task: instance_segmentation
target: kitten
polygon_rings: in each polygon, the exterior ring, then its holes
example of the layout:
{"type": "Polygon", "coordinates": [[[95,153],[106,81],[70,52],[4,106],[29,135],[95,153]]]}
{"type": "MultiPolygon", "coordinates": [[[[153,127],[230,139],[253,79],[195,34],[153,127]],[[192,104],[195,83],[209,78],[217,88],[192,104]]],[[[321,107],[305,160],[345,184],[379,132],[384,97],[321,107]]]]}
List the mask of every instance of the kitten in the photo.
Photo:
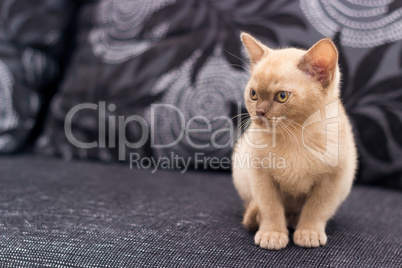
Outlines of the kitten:
{"type": "Polygon", "coordinates": [[[355,174],[357,163],[357,154],[351,126],[340,99],[340,72],[338,66],[338,51],[330,39],[322,39],[307,51],[294,48],[275,50],[269,48],[248,34],[242,33],[241,38],[250,58],[250,69],[251,77],[245,91],[245,103],[250,116],[250,125],[237,142],[232,158],[233,177],[235,186],[245,205],[243,224],[251,230],[258,230],[255,235],[255,243],[263,248],[279,250],[286,247],[289,240],[287,227],[296,228],[293,237],[294,243],[302,247],[317,247],[325,245],[327,241],[325,230],[326,223],[334,214],[336,210],[349,194],[355,174]]]}

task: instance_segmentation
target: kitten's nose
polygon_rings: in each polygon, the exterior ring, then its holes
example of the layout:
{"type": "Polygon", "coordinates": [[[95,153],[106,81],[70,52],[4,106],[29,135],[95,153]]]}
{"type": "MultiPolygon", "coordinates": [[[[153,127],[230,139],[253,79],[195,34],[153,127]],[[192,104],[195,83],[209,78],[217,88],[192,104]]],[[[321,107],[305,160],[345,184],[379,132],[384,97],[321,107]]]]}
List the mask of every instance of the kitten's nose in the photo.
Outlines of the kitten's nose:
{"type": "Polygon", "coordinates": [[[256,113],[257,116],[263,117],[266,113],[266,112],[259,110],[257,110],[256,113]]]}

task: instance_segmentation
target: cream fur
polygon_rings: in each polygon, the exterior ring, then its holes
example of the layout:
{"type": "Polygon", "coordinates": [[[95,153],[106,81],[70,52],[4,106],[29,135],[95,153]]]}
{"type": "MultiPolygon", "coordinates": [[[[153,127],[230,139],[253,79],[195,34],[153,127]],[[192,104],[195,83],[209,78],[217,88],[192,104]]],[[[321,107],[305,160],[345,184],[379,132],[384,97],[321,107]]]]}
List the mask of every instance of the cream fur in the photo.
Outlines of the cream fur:
{"type": "Polygon", "coordinates": [[[279,250],[287,246],[289,240],[287,227],[295,227],[293,239],[296,244],[303,247],[318,247],[326,244],[327,238],[325,231],[326,223],[334,214],[339,206],[349,194],[355,174],[357,163],[357,155],[351,126],[339,97],[340,75],[338,64],[338,52],[330,39],[322,39],[308,51],[292,48],[273,50],[263,45],[248,34],[242,34],[242,38],[251,59],[251,77],[245,92],[246,106],[252,119],[249,127],[236,144],[232,159],[234,184],[245,205],[243,224],[251,230],[258,230],[255,236],[255,243],[263,248],[279,250]],[[285,167],[277,165],[268,167],[260,162],[267,157],[269,153],[279,159],[285,160],[285,167]],[[290,97],[284,104],[274,100],[274,95],[281,91],[291,91],[290,97]],[[312,114],[321,115],[322,121],[303,126],[312,114]],[[249,97],[252,89],[257,92],[258,100],[254,101],[249,97]],[[270,132],[256,132],[265,129],[265,120],[270,125],[270,132]],[[255,117],[257,110],[265,112],[265,117],[255,117]],[[248,156],[249,163],[239,163],[248,156]],[[330,125],[335,126],[334,131],[326,127],[330,125]],[[266,145],[266,148],[254,148],[266,145]],[[272,128],[275,124],[276,134],[272,128]],[[326,116],[333,117],[326,120],[326,116]]]}

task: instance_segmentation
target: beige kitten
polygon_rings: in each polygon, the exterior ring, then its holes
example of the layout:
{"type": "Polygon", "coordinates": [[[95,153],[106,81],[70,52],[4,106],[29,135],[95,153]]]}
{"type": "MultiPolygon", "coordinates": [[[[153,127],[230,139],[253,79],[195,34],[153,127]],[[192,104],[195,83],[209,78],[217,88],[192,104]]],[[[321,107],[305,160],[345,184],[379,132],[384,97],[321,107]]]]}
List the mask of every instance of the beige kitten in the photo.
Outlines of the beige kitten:
{"type": "Polygon", "coordinates": [[[245,210],[243,224],[250,229],[258,230],[255,236],[255,243],[263,248],[279,250],[286,247],[289,240],[287,227],[295,228],[293,239],[296,244],[303,247],[318,247],[327,243],[327,237],[325,231],[326,223],[334,214],[336,210],[349,194],[357,166],[357,155],[351,126],[340,99],[340,72],[338,66],[338,51],[330,39],[322,39],[307,51],[294,48],[275,50],[269,48],[248,34],[242,33],[241,38],[249,54],[251,78],[245,91],[245,103],[251,118],[251,124],[236,144],[232,159],[234,184],[245,203],[245,210]]]}

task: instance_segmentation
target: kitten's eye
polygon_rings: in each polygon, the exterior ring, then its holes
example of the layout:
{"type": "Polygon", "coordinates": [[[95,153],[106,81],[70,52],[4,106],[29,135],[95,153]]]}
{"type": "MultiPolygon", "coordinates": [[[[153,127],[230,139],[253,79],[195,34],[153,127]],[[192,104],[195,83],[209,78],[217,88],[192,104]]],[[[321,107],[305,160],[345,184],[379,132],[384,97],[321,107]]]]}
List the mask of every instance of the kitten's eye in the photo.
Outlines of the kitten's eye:
{"type": "Polygon", "coordinates": [[[250,90],[250,96],[251,100],[256,101],[258,98],[258,96],[255,90],[251,89],[253,90],[250,90]]]}
{"type": "Polygon", "coordinates": [[[283,103],[287,101],[289,98],[291,94],[290,92],[283,91],[281,92],[280,92],[276,95],[275,100],[279,102],[279,103],[283,103]]]}

